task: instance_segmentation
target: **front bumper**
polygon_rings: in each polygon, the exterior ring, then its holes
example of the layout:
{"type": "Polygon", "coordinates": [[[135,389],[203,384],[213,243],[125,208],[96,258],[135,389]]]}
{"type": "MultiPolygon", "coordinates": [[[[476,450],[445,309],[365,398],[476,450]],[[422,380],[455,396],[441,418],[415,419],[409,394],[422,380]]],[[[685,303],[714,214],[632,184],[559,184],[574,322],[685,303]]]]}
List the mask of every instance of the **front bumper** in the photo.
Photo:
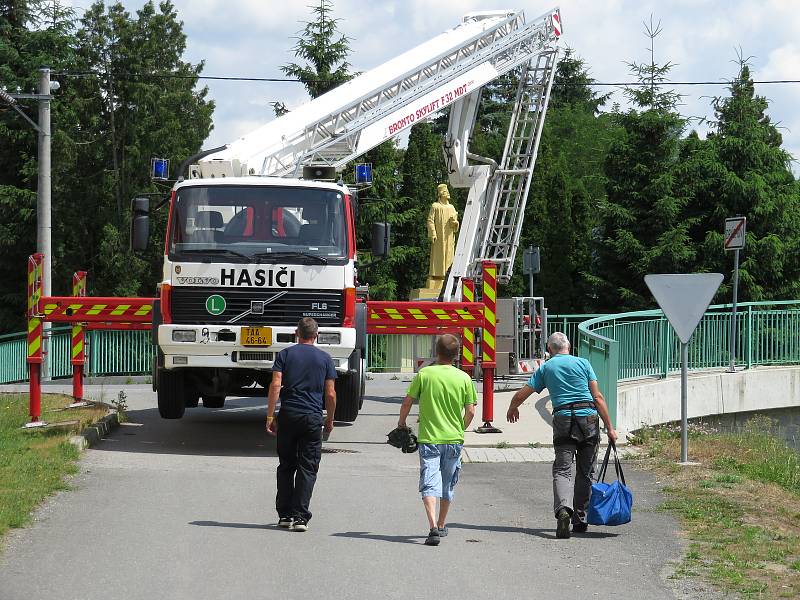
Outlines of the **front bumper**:
{"type": "MultiPolygon", "coordinates": [[[[253,369],[268,370],[272,368],[274,359],[281,350],[294,344],[295,327],[272,327],[272,345],[254,347],[241,345],[241,326],[223,325],[195,325],[163,324],[158,327],[158,344],[164,355],[164,367],[168,369],[177,368],[204,368],[253,369]],[[195,331],[195,341],[177,342],[173,340],[173,331],[195,331]]],[[[331,355],[337,372],[347,372],[349,364],[349,359],[356,345],[356,330],[351,328],[320,327],[319,334],[332,333],[339,334],[339,340],[337,344],[317,343],[317,347],[331,355]]]]}

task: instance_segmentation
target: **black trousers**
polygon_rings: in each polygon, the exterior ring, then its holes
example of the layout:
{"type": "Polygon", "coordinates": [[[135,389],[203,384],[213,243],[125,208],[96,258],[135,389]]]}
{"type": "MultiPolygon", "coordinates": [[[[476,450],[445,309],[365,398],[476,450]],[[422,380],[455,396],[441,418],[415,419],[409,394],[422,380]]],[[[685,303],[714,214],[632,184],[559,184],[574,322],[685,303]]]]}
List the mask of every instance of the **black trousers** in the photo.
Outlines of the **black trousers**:
{"type": "Polygon", "coordinates": [[[321,458],[323,414],[293,414],[282,411],[278,415],[277,448],[279,460],[277,471],[277,486],[276,507],[279,517],[301,518],[309,521],[312,515],[309,506],[321,458]]]}

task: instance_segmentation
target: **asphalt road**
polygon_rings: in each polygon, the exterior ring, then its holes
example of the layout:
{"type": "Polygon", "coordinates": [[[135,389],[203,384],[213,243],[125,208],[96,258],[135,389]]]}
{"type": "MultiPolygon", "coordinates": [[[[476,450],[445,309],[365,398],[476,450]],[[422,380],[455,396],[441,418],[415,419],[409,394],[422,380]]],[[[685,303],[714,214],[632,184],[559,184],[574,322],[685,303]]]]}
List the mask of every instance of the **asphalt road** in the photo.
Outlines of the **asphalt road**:
{"type": "MultiPolygon", "coordinates": [[[[275,527],[274,498],[275,442],[261,431],[265,412],[263,399],[229,399],[224,409],[191,409],[179,422],[159,419],[153,393],[145,386],[127,386],[130,421],[85,455],[71,491],[57,495],[38,511],[33,527],[11,533],[0,564],[0,600],[179,599],[332,598],[447,599],[496,598],[675,598],[676,592],[667,576],[682,550],[673,519],[654,510],[659,501],[656,481],[629,468],[627,475],[635,494],[636,510],[633,523],[619,528],[591,528],[587,534],[567,540],[555,540],[549,464],[465,464],[450,517],[450,534],[437,549],[422,545],[427,528],[417,490],[418,455],[405,455],[385,444],[385,435],[394,425],[405,383],[370,381],[363,411],[354,425],[337,427],[327,445],[311,507],[314,514],[308,533],[292,533],[275,527]]],[[[110,399],[119,387],[91,388],[92,396],[110,399]]]]}

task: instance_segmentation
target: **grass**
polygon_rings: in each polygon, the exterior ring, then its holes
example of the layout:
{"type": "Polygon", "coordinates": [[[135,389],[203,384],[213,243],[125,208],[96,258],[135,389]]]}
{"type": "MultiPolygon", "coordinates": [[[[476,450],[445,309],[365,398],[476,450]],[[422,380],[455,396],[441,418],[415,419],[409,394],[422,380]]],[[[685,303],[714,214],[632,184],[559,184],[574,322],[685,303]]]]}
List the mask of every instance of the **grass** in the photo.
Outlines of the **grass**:
{"type": "Polygon", "coordinates": [[[65,412],[58,411],[70,403],[70,397],[44,393],[42,400],[42,419],[49,423],[79,420],[73,430],[23,430],[22,426],[29,421],[27,395],[15,394],[0,394],[0,538],[11,528],[24,527],[30,520],[31,512],[40,502],[53,493],[67,488],[65,477],[75,473],[78,450],[67,441],[77,428],[96,421],[108,412],[104,406],[90,406],[65,412]]]}
{"type": "Polygon", "coordinates": [[[663,429],[640,432],[637,440],[650,458],[643,461],[644,467],[656,471],[665,484],[666,499],[661,508],[679,516],[690,543],[682,564],[676,570],[676,576],[703,576],[726,592],[733,592],[745,598],[800,598],[800,455],[770,434],[770,423],[758,419],[739,434],[722,434],[705,431],[690,437],[689,458],[701,464],[694,467],[679,467],[680,443],[675,431],[663,429]]]}

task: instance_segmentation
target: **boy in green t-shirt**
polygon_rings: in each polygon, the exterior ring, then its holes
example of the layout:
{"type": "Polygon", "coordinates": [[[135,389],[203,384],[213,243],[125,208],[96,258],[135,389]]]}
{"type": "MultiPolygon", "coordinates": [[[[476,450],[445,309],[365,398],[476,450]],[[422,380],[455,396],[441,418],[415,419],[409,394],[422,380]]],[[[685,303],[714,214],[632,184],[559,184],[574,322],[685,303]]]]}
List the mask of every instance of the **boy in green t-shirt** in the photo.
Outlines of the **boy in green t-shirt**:
{"type": "Polygon", "coordinates": [[[474,417],[477,395],[471,378],[465,373],[452,365],[459,352],[459,339],[453,335],[446,334],[438,338],[436,346],[437,364],[421,369],[412,382],[401,406],[398,427],[407,427],[406,420],[415,399],[419,401],[419,422],[420,490],[430,529],[425,544],[435,546],[439,544],[440,538],[447,535],[446,519],[461,466],[461,452],[464,440],[464,433],[474,417]],[[440,499],[438,520],[436,516],[436,498],[440,499]]]}

